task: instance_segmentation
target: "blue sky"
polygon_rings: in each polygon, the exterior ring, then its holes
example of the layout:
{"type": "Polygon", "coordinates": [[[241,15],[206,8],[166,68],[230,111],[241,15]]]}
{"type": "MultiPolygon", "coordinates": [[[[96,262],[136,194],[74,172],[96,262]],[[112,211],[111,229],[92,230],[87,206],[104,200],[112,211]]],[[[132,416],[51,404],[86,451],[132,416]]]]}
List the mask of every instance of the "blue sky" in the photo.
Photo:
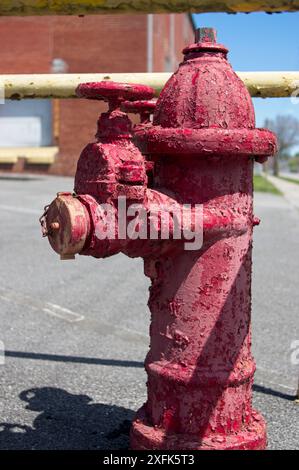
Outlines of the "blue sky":
{"type": "MultiPolygon", "coordinates": [[[[193,15],[198,27],[203,26],[216,28],[218,35],[218,42],[225,44],[230,50],[228,58],[234,69],[238,71],[299,71],[299,12],[295,13],[283,13],[270,15],[265,13],[237,14],[214,13],[193,15]]],[[[279,114],[294,114],[299,120],[299,99],[297,105],[293,104],[288,98],[274,98],[264,99],[256,98],[254,102],[258,127],[262,126],[266,117],[272,118],[279,114]]]]}

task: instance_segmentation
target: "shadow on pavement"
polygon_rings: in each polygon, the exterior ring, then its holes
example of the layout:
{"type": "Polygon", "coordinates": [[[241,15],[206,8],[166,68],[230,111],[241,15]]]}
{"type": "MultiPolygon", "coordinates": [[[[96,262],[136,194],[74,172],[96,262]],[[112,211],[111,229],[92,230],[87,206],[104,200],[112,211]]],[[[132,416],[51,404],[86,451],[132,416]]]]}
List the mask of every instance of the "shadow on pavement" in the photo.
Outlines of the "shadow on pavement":
{"type": "Polygon", "coordinates": [[[101,365],[123,367],[131,367],[144,368],[144,363],[139,361],[97,358],[77,356],[70,356],[53,354],[39,353],[18,351],[6,350],[5,353],[5,357],[11,357],[25,359],[30,359],[51,361],[58,362],[66,362],[79,363],[93,365],[101,365]]]}
{"type": "Polygon", "coordinates": [[[280,398],[291,401],[293,401],[297,398],[296,397],[295,395],[286,394],[286,393],[271,389],[271,388],[263,386],[256,384],[254,384],[253,387],[253,391],[257,392],[258,393],[262,393],[268,395],[274,396],[280,398]]]}
{"type": "Polygon", "coordinates": [[[131,410],[121,407],[104,404],[94,404],[89,396],[72,394],[62,389],[50,387],[28,389],[20,393],[20,399],[27,403],[26,409],[40,413],[34,420],[33,427],[25,426],[15,423],[0,423],[0,449],[63,449],[67,450],[74,449],[126,449],[129,445],[129,435],[130,425],[135,413],[131,410]]]}

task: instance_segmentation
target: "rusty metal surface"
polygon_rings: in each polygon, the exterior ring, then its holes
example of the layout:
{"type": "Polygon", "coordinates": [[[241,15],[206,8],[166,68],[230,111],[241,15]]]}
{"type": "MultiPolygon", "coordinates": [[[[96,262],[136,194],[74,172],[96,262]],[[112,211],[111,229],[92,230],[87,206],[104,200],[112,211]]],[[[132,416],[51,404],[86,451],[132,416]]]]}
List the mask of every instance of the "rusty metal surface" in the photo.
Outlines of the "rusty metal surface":
{"type": "Polygon", "coordinates": [[[11,15],[71,15],[86,14],[139,13],[147,13],[204,12],[230,12],[228,13],[263,11],[273,12],[286,11],[299,11],[299,0],[279,0],[274,2],[271,0],[250,0],[246,1],[242,0],[188,0],[184,1],[176,0],[161,0],[157,1],[151,0],[147,1],[139,0],[59,0],[54,1],[42,0],[1,0],[0,9],[0,15],[6,16],[11,15]]]}

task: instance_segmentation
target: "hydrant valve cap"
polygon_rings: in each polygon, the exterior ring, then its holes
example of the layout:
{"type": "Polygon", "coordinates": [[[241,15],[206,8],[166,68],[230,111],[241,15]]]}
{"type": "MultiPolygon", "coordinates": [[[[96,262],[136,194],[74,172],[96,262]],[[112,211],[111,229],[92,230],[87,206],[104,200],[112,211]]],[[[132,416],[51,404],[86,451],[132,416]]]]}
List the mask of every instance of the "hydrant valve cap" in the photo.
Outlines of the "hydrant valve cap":
{"type": "Polygon", "coordinates": [[[87,236],[89,228],[87,211],[78,198],[74,198],[70,193],[58,193],[57,197],[50,205],[47,214],[46,223],[49,228],[55,227],[55,230],[50,230],[48,236],[49,241],[54,251],[61,255],[61,259],[73,259],[75,254],[81,252],[84,246],[87,236]]]}

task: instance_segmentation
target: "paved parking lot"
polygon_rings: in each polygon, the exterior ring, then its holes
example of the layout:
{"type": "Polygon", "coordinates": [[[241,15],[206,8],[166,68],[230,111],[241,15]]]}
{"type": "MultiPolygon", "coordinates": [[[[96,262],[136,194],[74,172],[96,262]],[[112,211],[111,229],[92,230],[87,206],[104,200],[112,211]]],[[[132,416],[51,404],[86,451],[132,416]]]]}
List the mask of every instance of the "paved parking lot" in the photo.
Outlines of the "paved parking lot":
{"type": "MultiPolygon", "coordinates": [[[[47,241],[41,238],[38,222],[43,206],[51,201],[57,191],[72,190],[72,179],[51,177],[22,178],[0,177],[0,340],[5,352],[5,364],[0,365],[0,449],[114,449],[127,447],[129,424],[137,408],[145,401],[146,391],[143,361],[148,348],[149,313],[147,309],[148,281],[143,274],[142,260],[130,260],[121,255],[105,260],[77,257],[75,261],[61,261],[49,247],[47,241]]],[[[262,225],[255,230],[254,253],[253,310],[253,348],[257,364],[254,398],[255,404],[268,420],[269,447],[275,449],[299,449],[299,407],[293,400],[298,380],[298,367],[291,363],[292,342],[299,340],[298,321],[299,289],[299,253],[298,249],[299,213],[280,196],[256,194],[256,214],[262,218],[262,225]]]]}

